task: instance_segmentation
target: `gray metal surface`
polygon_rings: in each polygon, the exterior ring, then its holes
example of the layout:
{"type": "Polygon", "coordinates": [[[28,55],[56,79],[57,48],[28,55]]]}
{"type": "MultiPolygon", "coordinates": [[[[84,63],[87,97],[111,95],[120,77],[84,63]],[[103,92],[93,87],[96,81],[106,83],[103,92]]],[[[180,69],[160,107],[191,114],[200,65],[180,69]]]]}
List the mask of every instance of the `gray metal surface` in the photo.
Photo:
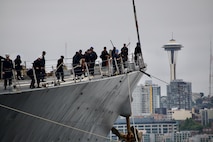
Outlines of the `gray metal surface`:
{"type": "Polygon", "coordinates": [[[0,95],[0,141],[5,142],[75,142],[79,141],[83,142],[88,141],[108,141],[106,137],[110,131],[113,124],[119,115],[127,116],[131,115],[130,99],[129,97],[135,87],[142,76],[142,73],[138,71],[134,71],[134,72],[96,80],[92,80],[88,82],[83,82],[68,84],[46,88],[35,89],[12,94],[6,93],[0,95]],[[16,110],[12,110],[13,107],[16,110]]]}

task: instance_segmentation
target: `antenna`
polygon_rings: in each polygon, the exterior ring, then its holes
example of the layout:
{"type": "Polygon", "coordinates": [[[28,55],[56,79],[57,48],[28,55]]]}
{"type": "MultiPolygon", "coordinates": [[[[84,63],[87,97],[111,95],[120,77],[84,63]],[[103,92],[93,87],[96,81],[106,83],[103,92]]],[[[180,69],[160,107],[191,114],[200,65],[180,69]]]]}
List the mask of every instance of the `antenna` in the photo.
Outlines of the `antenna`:
{"type": "Polygon", "coordinates": [[[212,92],[212,62],[213,58],[212,53],[212,43],[210,39],[210,65],[209,70],[210,68],[209,75],[209,96],[210,98],[212,94],[211,90],[212,92]]]}
{"type": "Polygon", "coordinates": [[[174,39],[173,36],[173,31],[172,34],[172,39],[174,39]]]}
{"type": "Polygon", "coordinates": [[[67,42],[65,42],[65,63],[67,63],[67,42]]]}

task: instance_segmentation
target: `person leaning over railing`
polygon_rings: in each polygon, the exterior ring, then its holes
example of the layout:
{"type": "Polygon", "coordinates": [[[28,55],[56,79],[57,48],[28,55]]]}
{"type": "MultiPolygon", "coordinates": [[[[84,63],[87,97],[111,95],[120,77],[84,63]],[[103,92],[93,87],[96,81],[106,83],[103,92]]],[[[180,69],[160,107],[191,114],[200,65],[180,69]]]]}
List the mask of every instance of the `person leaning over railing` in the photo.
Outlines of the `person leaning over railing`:
{"type": "Polygon", "coordinates": [[[33,71],[34,72],[33,70],[35,69],[31,68],[27,71],[27,75],[30,77],[31,81],[30,86],[31,89],[35,88],[35,79],[33,71]]]}
{"type": "Polygon", "coordinates": [[[41,68],[42,64],[41,66],[42,63],[41,58],[43,57],[39,56],[33,63],[33,67],[35,71],[35,73],[37,84],[37,88],[40,88],[40,84],[41,74],[41,68]]]}
{"type": "Polygon", "coordinates": [[[113,75],[120,74],[121,70],[121,54],[119,54],[119,50],[116,49],[116,47],[114,47],[112,52],[112,56],[113,68],[113,75]]]}
{"type": "Polygon", "coordinates": [[[78,53],[77,51],[76,53],[73,57],[73,65],[75,76],[81,76],[83,72],[82,71],[82,66],[80,62],[82,58],[83,57],[82,52],[80,49],[78,53]]]}

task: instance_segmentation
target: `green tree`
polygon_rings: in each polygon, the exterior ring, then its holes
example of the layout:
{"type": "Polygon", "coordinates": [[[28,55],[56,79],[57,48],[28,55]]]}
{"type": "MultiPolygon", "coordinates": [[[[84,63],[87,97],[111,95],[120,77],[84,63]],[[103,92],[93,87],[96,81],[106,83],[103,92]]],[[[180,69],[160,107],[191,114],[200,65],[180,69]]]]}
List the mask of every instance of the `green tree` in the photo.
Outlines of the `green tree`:
{"type": "Polygon", "coordinates": [[[187,118],[186,120],[181,123],[180,124],[180,128],[179,126],[180,130],[180,131],[193,130],[195,130],[202,131],[203,127],[202,125],[196,122],[191,118],[187,118]]]}

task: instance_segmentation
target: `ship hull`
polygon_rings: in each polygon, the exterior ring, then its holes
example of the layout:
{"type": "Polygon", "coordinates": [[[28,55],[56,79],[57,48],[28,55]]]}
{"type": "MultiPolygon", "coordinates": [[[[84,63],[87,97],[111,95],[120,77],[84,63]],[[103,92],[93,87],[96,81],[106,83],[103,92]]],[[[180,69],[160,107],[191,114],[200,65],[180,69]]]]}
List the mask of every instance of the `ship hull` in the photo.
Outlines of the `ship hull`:
{"type": "Polygon", "coordinates": [[[48,88],[34,89],[17,93],[7,93],[0,95],[0,141],[5,142],[75,142],[79,141],[83,142],[88,141],[108,141],[107,135],[108,135],[114,123],[119,115],[124,116],[131,116],[131,94],[133,90],[142,76],[142,73],[138,71],[134,71],[127,74],[118,75],[116,76],[83,82],[62,85],[48,88]]]}

